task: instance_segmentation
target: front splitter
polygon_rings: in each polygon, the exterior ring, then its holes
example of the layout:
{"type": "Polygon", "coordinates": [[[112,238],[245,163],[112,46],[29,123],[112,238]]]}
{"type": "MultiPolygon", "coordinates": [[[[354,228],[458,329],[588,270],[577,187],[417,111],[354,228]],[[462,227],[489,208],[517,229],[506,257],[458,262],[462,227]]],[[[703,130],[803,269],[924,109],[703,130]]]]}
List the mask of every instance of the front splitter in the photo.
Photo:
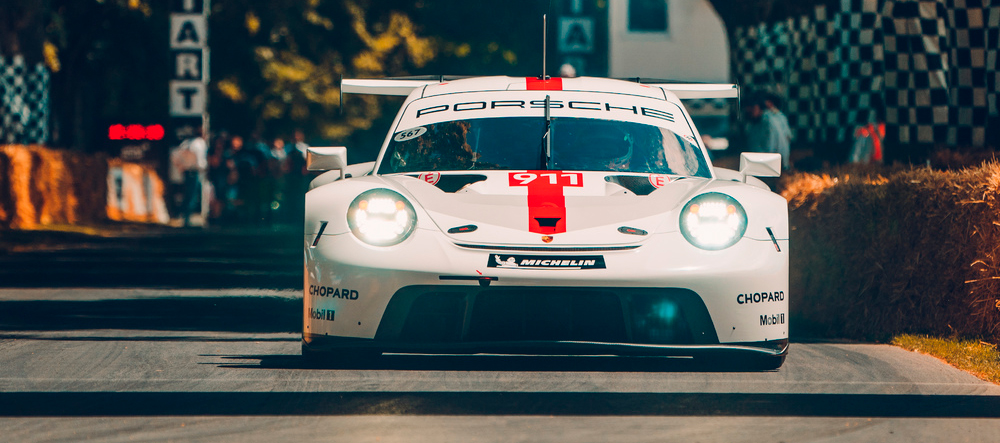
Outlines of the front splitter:
{"type": "Polygon", "coordinates": [[[374,351],[384,353],[455,355],[484,354],[539,355],[554,355],[559,356],[582,355],[657,356],[687,357],[748,356],[766,356],[779,357],[787,355],[789,346],[788,340],[731,344],[693,345],[618,343],[579,341],[505,341],[438,343],[425,343],[391,342],[368,339],[324,336],[306,333],[303,338],[303,350],[315,353],[328,352],[335,355],[339,351],[374,351]]]}

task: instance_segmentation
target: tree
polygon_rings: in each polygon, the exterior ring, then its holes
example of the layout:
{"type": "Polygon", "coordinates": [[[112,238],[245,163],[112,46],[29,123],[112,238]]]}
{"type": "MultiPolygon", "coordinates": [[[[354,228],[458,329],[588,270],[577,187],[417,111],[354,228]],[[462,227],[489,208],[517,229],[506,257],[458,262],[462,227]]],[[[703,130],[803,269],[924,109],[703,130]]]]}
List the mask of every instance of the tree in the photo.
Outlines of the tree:
{"type": "Polygon", "coordinates": [[[417,35],[415,25],[404,13],[386,8],[372,8],[367,2],[355,1],[283,0],[250,4],[236,0],[222,0],[215,3],[211,20],[210,45],[213,50],[212,114],[217,125],[238,128],[252,121],[252,130],[259,133],[290,133],[293,128],[305,126],[308,131],[329,139],[342,139],[356,129],[367,129],[379,115],[378,102],[372,98],[363,99],[362,105],[346,108],[343,117],[338,116],[340,101],[339,78],[345,75],[369,77],[404,74],[412,67],[421,67],[434,57],[434,50],[428,39],[417,35]]]}
{"type": "Polygon", "coordinates": [[[364,159],[374,155],[392,115],[382,108],[398,106],[399,98],[352,96],[343,104],[338,83],[339,77],[368,78],[422,74],[531,74],[540,67],[521,65],[519,54],[532,53],[532,59],[540,59],[541,16],[546,2],[514,0],[516,4],[485,13],[482,2],[456,2],[441,0],[283,0],[249,3],[238,0],[214,0],[211,19],[212,77],[210,111],[214,127],[271,136],[288,133],[300,127],[313,136],[337,143],[351,142],[351,146],[368,146],[364,159]],[[538,32],[524,32],[536,26],[538,32]]]}
{"type": "MultiPolygon", "coordinates": [[[[286,135],[299,127],[311,137],[339,143],[377,125],[385,126],[390,115],[381,108],[399,103],[399,99],[355,96],[342,108],[339,77],[376,77],[421,74],[466,74],[535,75],[540,67],[524,61],[541,59],[540,17],[547,7],[547,1],[512,0],[501,8],[479,2],[455,2],[443,0],[212,0],[209,31],[211,79],[209,107],[213,129],[226,129],[240,134],[286,135]]],[[[0,40],[4,52],[16,50],[35,60],[45,60],[53,72],[51,88],[55,144],[97,149],[104,131],[103,122],[115,119],[164,122],[169,118],[166,89],[171,69],[167,39],[170,2],[146,0],[9,0],[0,11],[0,40]]]]}
{"type": "Polygon", "coordinates": [[[106,120],[126,116],[137,121],[163,121],[166,114],[166,95],[163,91],[169,71],[165,50],[157,50],[157,42],[165,42],[167,24],[156,19],[165,15],[165,3],[146,0],[13,0],[0,9],[0,22],[9,23],[9,16],[20,17],[18,28],[4,27],[15,32],[0,32],[5,47],[25,56],[29,63],[44,60],[52,74],[50,84],[53,144],[88,150],[100,149],[99,143],[106,128],[101,127],[106,120]]]}
{"type": "MultiPolygon", "coordinates": [[[[372,97],[353,97],[339,118],[340,92],[337,80],[343,76],[366,78],[431,73],[484,74],[510,74],[518,64],[518,52],[529,44],[539,47],[538,33],[510,32],[511,27],[525,27],[524,8],[505,8],[487,17],[480,2],[382,0],[376,3],[365,0],[322,1],[318,0],[284,0],[248,4],[237,0],[217,0],[213,8],[210,41],[215,82],[212,89],[212,113],[215,124],[235,128],[241,126],[241,121],[252,121],[255,132],[290,132],[293,126],[305,126],[311,132],[327,139],[340,140],[358,130],[369,129],[382,115],[380,104],[394,102],[372,97]],[[508,25],[507,33],[498,27],[508,25]]],[[[537,14],[540,29],[541,2],[519,0],[537,14]]]]}
{"type": "Polygon", "coordinates": [[[44,39],[44,23],[49,9],[48,0],[5,0],[4,6],[0,8],[0,55],[10,57],[17,55],[24,56],[29,63],[36,63],[42,60],[43,47],[41,43],[44,39]]]}

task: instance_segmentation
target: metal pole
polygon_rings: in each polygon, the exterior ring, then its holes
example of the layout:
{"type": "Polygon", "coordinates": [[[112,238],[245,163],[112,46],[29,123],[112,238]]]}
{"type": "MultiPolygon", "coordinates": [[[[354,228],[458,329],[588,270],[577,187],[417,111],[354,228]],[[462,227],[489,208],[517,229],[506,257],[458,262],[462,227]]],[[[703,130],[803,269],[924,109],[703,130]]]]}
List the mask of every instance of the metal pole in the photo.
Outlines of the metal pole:
{"type": "Polygon", "coordinates": [[[543,14],[543,52],[542,75],[541,80],[547,80],[546,70],[547,32],[547,14],[543,14]]]}

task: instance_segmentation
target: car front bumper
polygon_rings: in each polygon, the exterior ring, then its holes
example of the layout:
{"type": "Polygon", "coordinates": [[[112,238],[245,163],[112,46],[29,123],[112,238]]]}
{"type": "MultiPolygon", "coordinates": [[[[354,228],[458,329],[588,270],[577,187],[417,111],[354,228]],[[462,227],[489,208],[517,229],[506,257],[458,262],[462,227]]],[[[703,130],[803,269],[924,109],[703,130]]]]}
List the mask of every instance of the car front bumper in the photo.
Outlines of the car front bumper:
{"type": "Polygon", "coordinates": [[[635,249],[576,252],[570,246],[557,252],[521,251],[516,254],[559,257],[602,256],[605,269],[513,269],[489,267],[490,260],[509,251],[458,246],[434,231],[418,231],[404,243],[388,248],[376,248],[363,244],[350,234],[324,235],[312,247],[316,236],[305,237],[304,344],[310,348],[368,347],[390,352],[479,352],[574,353],[589,349],[597,353],[648,355],[688,355],[721,348],[777,355],[788,349],[788,240],[773,242],[745,239],[723,251],[702,251],[688,244],[678,233],[654,235],[635,249]]]}

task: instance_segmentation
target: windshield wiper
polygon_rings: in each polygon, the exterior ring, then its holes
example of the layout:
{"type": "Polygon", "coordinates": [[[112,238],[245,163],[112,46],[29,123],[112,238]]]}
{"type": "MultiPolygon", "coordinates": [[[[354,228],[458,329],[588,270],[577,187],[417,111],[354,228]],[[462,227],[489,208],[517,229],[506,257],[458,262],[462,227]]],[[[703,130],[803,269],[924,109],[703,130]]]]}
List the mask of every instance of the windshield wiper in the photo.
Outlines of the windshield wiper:
{"type": "Polygon", "coordinates": [[[551,125],[552,119],[550,113],[550,96],[546,95],[544,106],[545,126],[545,131],[543,135],[544,145],[542,151],[542,162],[546,170],[552,169],[551,160],[552,159],[551,152],[551,125]]]}

